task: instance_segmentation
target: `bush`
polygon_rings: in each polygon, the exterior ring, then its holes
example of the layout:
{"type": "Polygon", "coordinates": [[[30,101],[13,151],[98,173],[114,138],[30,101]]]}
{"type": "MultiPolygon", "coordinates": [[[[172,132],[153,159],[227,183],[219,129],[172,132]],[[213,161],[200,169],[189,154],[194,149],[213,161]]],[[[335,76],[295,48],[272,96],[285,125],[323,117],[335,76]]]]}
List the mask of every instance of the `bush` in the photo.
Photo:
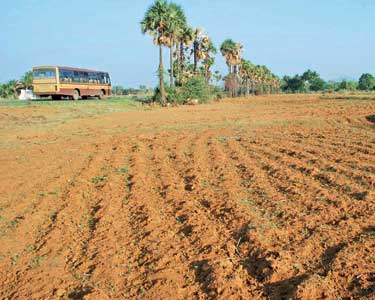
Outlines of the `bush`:
{"type": "MultiPolygon", "coordinates": [[[[167,101],[169,103],[179,104],[183,104],[187,99],[195,99],[199,100],[199,103],[204,103],[210,101],[214,97],[214,93],[211,93],[211,87],[205,82],[204,78],[199,76],[195,76],[188,79],[186,83],[181,87],[170,87],[166,85],[167,101]]],[[[160,92],[159,88],[156,88],[154,93],[153,100],[160,103],[161,101],[160,92]]]]}
{"type": "Polygon", "coordinates": [[[186,83],[182,86],[181,91],[181,95],[184,100],[191,99],[198,99],[200,103],[204,103],[209,101],[212,97],[211,91],[210,90],[210,86],[205,82],[204,78],[200,77],[201,76],[196,76],[188,79],[186,83]]]}

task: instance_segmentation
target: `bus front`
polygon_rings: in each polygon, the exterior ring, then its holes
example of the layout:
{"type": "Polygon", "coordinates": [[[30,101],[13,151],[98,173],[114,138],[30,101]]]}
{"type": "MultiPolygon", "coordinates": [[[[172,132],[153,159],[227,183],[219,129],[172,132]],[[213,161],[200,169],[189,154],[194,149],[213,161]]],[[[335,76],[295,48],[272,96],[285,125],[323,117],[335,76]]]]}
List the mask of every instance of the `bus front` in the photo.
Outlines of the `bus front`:
{"type": "Polygon", "coordinates": [[[52,96],[52,98],[55,98],[59,91],[58,71],[58,67],[33,67],[33,91],[37,96],[42,97],[47,97],[52,96]]]}

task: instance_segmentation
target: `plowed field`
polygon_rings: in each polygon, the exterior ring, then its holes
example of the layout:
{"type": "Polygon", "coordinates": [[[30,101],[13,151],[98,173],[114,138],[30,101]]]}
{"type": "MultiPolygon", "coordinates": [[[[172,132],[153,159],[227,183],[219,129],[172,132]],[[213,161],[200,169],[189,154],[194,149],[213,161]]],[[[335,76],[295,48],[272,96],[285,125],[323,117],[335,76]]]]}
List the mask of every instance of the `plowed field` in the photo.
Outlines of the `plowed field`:
{"type": "Polygon", "coordinates": [[[282,299],[375,299],[375,100],[370,98],[343,99],[292,95],[230,100],[202,106],[114,112],[79,112],[67,106],[0,107],[0,299],[135,299],[139,300],[178,299],[267,299],[271,300],[282,299]]]}

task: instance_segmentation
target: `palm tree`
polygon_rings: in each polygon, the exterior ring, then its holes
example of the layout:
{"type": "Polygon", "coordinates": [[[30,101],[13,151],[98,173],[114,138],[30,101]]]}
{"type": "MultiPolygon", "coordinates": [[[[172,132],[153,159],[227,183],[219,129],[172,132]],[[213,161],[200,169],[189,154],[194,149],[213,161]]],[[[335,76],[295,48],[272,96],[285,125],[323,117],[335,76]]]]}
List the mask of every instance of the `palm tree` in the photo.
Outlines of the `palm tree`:
{"type": "Polygon", "coordinates": [[[193,28],[190,27],[186,25],[182,30],[180,37],[179,35],[180,49],[180,72],[182,72],[184,71],[185,61],[185,52],[192,44],[195,38],[194,32],[193,28]]]}
{"type": "Polygon", "coordinates": [[[194,30],[194,39],[192,52],[194,56],[194,66],[193,71],[195,75],[197,72],[198,64],[200,53],[199,53],[201,45],[200,44],[201,41],[200,40],[204,37],[202,36],[203,30],[198,28],[194,30]]]}
{"type": "Polygon", "coordinates": [[[161,101],[164,106],[166,102],[166,95],[164,83],[164,76],[163,53],[163,46],[168,40],[166,36],[167,31],[169,22],[170,14],[170,7],[166,0],[156,0],[154,4],[150,6],[146,13],[144,18],[141,23],[141,29],[143,34],[149,33],[154,39],[154,43],[159,47],[159,85],[161,101]]]}
{"type": "Polygon", "coordinates": [[[242,44],[238,43],[237,42],[234,50],[231,54],[229,62],[232,66],[233,64],[233,72],[236,76],[238,73],[238,67],[240,66],[241,62],[241,57],[243,49],[243,48],[242,44]]]}
{"type": "Polygon", "coordinates": [[[16,87],[17,81],[15,80],[11,80],[4,84],[0,84],[0,97],[5,98],[13,98],[17,96],[16,91],[16,87]]]}
{"type": "Polygon", "coordinates": [[[221,53],[225,59],[228,67],[229,69],[229,74],[232,74],[232,67],[231,62],[234,51],[235,53],[236,47],[236,43],[231,39],[226,39],[222,44],[220,48],[221,53]]]}
{"type": "Polygon", "coordinates": [[[229,76],[226,77],[227,85],[227,89],[231,90],[232,96],[237,96],[239,83],[238,72],[238,67],[241,63],[241,58],[243,47],[240,43],[235,43],[232,39],[227,39],[222,43],[220,50],[225,59],[227,64],[229,68],[229,76]]]}
{"type": "Polygon", "coordinates": [[[186,26],[186,18],[184,12],[180,6],[174,3],[169,3],[169,12],[168,23],[166,31],[166,34],[168,38],[168,42],[167,45],[170,49],[170,86],[173,86],[174,80],[174,65],[173,60],[174,52],[174,48],[177,42],[177,38],[181,35],[183,30],[186,26]]]}
{"type": "Polygon", "coordinates": [[[5,98],[5,85],[4,85],[0,83],[0,99],[3,98],[5,98]]]}
{"type": "Polygon", "coordinates": [[[32,71],[29,71],[25,73],[21,80],[21,81],[26,89],[30,89],[32,87],[33,75],[32,71]]]}
{"type": "Polygon", "coordinates": [[[252,75],[254,71],[254,66],[250,61],[243,59],[241,59],[240,75],[243,80],[243,81],[245,88],[245,96],[249,96],[250,86],[250,81],[252,77],[252,75]]]}
{"type": "Polygon", "coordinates": [[[204,72],[204,76],[207,83],[209,83],[211,76],[210,68],[211,68],[215,61],[214,55],[217,53],[217,50],[213,43],[211,39],[207,36],[207,41],[205,41],[202,45],[202,51],[204,55],[203,62],[204,72]]]}
{"type": "Polygon", "coordinates": [[[195,33],[195,37],[192,51],[194,55],[194,66],[193,71],[196,75],[198,70],[198,65],[201,60],[203,60],[203,70],[204,76],[207,82],[209,81],[209,71],[210,67],[214,64],[214,56],[217,52],[216,48],[212,42],[209,36],[205,34],[203,34],[201,29],[196,29],[195,33]]]}

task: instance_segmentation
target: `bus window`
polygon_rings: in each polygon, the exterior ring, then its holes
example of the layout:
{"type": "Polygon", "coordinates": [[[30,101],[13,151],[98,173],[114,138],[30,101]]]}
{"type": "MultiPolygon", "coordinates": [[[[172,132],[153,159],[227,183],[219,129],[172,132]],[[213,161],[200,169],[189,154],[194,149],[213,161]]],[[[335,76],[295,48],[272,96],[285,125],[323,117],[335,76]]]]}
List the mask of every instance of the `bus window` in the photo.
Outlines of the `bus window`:
{"type": "Polygon", "coordinates": [[[87,83],[88,83],[89,79],[88,77],[88,73],[86,72],[82,72],[81,76],[82,74],[82,82],[87,83]]]}
{"type": "Polygon", "coordinates": [[[108,84],[110,85],[111,84],[110,77],[108,73],[106,73],[107,83],[108,84]]]}
{"type": "Polygon", "coordinates": [[[73,76],[73,82],[75,82],[79,83],[80,81],[79,72],[78,71],[74,71],[73,76]]]}
{"type": "Polygon", "coordinates": [[[104,74],[102,73],[98,73],[98,74],[99,79],[98,77],[100,84],[105,84],[104,74]]]}
{"type": "Polygon", "coordinates": [[[38,70],[34,70],[33,73],[33,78],[36,79],[49,79],[56,78],[56,73],[54,69],[40,69],[38,70]]]}
{"type": "Polygon", "coordinates": [[[97,80],[97,74],[95,73],[88,73],[88,77],[89,83],[91,83],[95,84],[97,80]]]}
{"type": "Polygon", "coordinates": [[[68,82],[72,82],[73,81],[74,73],[71,71],[60,69],[59,72],[60,82],[64,83],[68,82]]]}

